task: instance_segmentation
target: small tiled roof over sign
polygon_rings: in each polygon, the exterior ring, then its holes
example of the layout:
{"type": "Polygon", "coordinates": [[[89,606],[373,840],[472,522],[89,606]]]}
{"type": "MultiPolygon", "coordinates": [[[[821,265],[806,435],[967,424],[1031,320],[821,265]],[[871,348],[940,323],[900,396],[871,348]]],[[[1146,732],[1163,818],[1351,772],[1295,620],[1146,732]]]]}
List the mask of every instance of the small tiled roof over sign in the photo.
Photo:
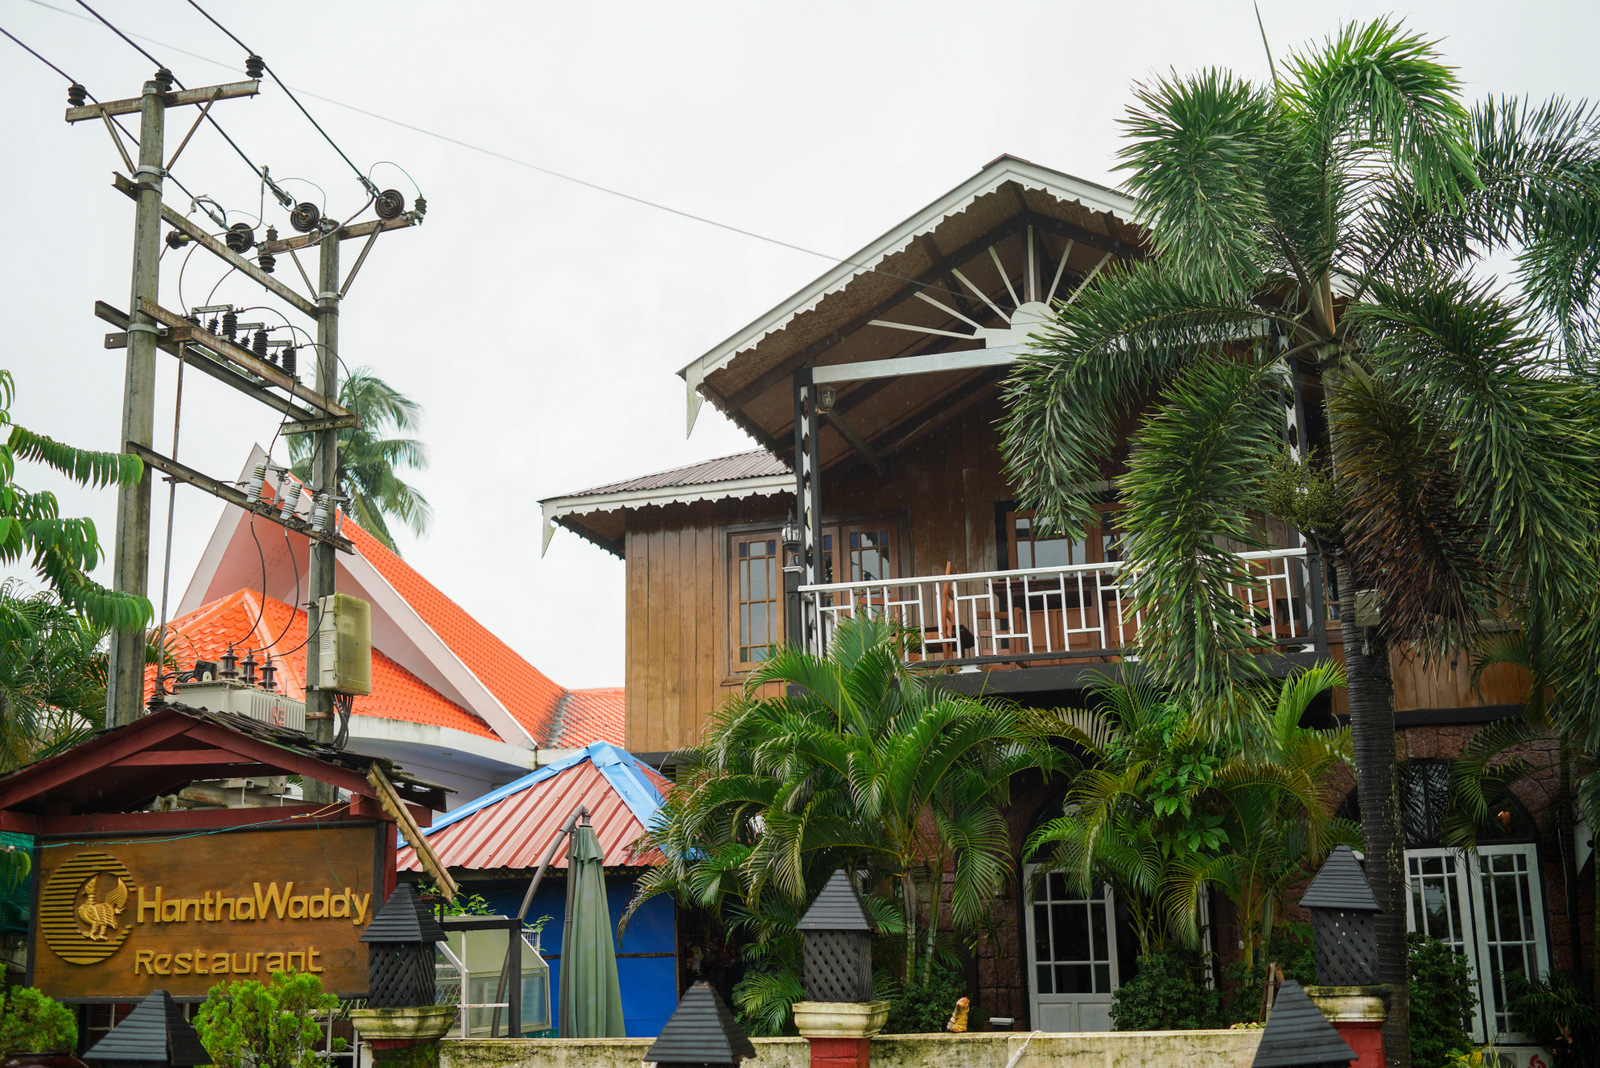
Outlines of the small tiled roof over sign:
{"type": "MultiPolygon", "coordinates": [[[[424,831],[432,849],[446,867],[470,870],[532,870],[578,804],[588,808],[607,867],[645,866],[658,861],[659,855],[637,853],[633,846],[655,814],[670,782],[623,750],[603,742],[595,742],[570,758],[553,763],[461,806],[424,831]]],[[[422,870],[414,849],[403,845],[396,864],[401,872],[422,870]]],[[[565,867],[565,854],[558,851],[552,866],[565,867]]]]}

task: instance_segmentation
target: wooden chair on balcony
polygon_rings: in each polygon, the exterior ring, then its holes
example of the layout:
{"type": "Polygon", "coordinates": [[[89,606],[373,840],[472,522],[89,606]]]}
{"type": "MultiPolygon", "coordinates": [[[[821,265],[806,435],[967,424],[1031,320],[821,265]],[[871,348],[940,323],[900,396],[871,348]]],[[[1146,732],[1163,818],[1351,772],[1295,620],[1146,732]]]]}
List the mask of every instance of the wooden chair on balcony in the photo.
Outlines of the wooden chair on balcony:
{"type": "MultiPolygon", "coordinates": [[[[961,617],[967,615],[982,633],[994,633],[997,629],[1008,626],[1009,612],[977,607],[959,613],[954,580],[939,583],[936,595],[939,603],[937,627],[924,627],[923,640],[929,659],[937,657],[954,659],[976,649],[977,637],[961,617]]],[[[954,575],[953,561],[947,561],[945,576],[954,575]]]]}

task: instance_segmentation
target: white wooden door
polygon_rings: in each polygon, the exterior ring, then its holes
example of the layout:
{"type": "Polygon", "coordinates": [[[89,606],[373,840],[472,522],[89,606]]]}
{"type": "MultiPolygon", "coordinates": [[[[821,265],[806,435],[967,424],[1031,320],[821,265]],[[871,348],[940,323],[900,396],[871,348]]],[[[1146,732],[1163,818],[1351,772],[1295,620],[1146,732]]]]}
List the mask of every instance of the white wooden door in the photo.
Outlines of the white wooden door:
{"type": "MultiPolygon", "coordinates": [[[[1089,899],[1070,894],[1064,874],[1052,873],[1039,880],[1027,900],[1025,910],[1032,1028],[1048,1032],[1107,1031],[1111,1029],[1110,1010],[1113,992],[1119,983],[1114,932],[1114,907],[1109,887],[1097,883],[1089,899]]],[[[1032,885],[1035,866],[1029,866],[1026,882],[1032,885]]]]}

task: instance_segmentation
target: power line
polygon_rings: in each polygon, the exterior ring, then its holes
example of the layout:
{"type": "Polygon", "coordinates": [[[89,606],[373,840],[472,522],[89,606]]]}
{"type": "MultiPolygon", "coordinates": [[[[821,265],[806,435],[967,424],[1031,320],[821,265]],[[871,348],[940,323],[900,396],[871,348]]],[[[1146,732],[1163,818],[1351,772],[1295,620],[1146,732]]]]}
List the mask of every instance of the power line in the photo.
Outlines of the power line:
{"type": "MultiPolygon", "coordinates": [[[[351,168],[370,195],[376,197],[379,191],[366,174],[362,172],[301,103],[268,63],[263,60],[261,65],[318,132],[351,168]]],[[[194,0],[187,0],[192,7],[244,50],[251,57],[259,59],[259,55],[212,16],[194,0]]]]}
{"type": "MultiPolygon", "coordinates": [[[[826,260],[835,265],[848,266],[908,284],[927,291],[966,299],[969,294],[831,254],[668,205],[547,167],[476,144],[301,88],[300,94],[401,128],[586,188],[759,241],[826,260]]],[[[219,66],[228,67],[216,60],[140,34],[132,34],[162,47],[219,66]]],[[[56,13],[87,20],[85,16],[55,6],[42,0],[27,1],[56,13]]]]}

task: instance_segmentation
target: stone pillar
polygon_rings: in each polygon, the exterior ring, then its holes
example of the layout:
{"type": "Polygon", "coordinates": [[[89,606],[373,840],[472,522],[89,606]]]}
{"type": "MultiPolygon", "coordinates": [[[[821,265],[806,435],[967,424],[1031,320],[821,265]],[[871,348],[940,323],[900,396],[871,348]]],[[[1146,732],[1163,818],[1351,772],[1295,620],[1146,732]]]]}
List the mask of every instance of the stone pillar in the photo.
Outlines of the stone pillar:
{"type": "Polygon", "coordinates": [[[1308,996],[1357,1055],[1350,1068],[1386,1068],[1382,1039],[1382,1027],[1386,1018],[1389,989],[1386,985],[1373,986],[1313,986],[1305,988],[1308,996]]]}
{"type": "Polygon", "coordinates": [[[794,1003],[793,1012],[797,1030],[809,1043],[811,1068],[868,1068],[870,1059],[870,1038],[881,1032],[886,1023],[890,1006],[886,999],[867,1002],[821,1002],[803,1001],[794,1003]]]}

